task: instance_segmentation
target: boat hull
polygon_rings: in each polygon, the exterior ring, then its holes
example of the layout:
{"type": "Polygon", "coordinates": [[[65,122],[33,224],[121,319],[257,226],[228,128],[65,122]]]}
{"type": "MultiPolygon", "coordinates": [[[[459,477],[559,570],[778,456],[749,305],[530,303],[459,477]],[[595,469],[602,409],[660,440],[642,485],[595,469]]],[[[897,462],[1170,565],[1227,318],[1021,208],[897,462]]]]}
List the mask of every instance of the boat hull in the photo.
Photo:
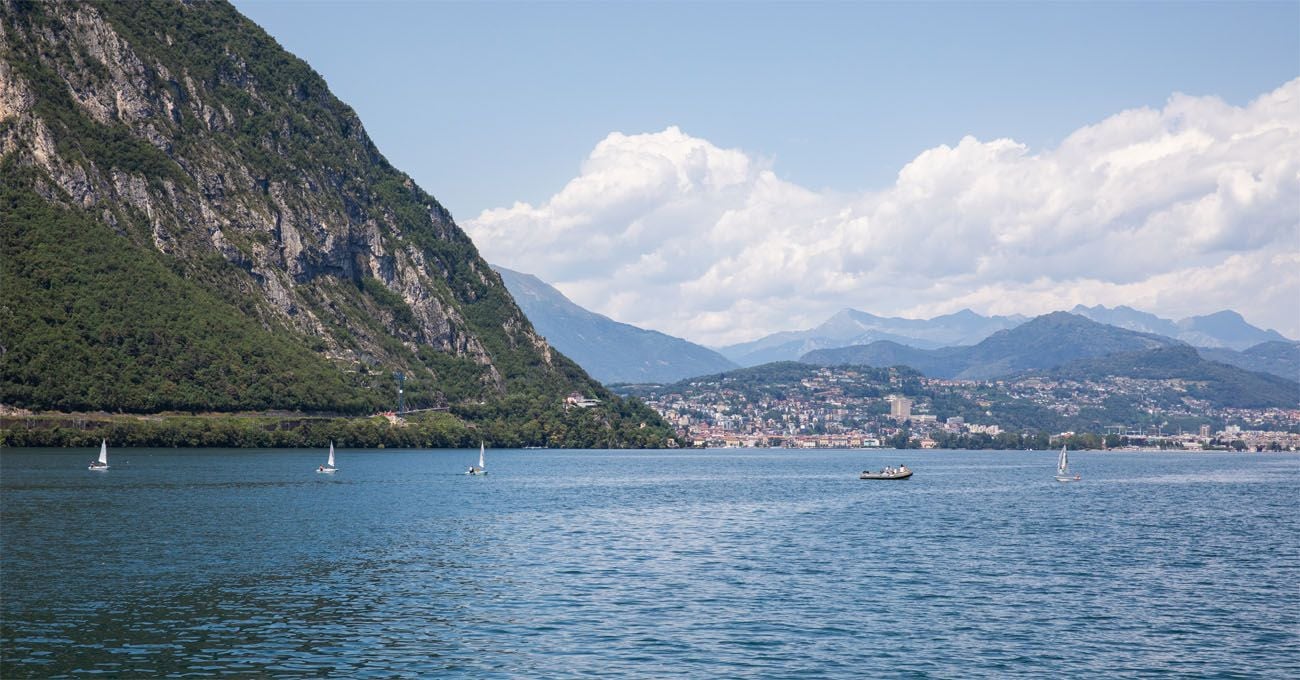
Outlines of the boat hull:
{"type": "Polygon", "coordinates": [[[863,472],[858,479],[862,480],[898,480],[909,479],[913,474],[912,470],[907,472],[899,474],[888,474],[863,472]]]}

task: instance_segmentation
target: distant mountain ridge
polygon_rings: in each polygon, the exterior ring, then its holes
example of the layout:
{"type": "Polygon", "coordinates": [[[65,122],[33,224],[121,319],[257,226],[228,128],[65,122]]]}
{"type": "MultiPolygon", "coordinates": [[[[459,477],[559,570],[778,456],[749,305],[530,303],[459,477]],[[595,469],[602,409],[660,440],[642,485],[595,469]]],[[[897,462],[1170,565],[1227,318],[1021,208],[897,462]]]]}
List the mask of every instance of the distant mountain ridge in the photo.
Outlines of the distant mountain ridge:
{"type": "Polygon", "coordinates": [[[1300,343],[1292,342],[1272,341],[1261,343],[1241,351],[1225,348],[1198,348],[1198,352],[1206,359],[1234,366],[1251,371],[1268,373],[1292,380],[1300,380],[1300,343]]]}
{"type": "Polygon", "coordinates": [[[1051,369],[1074,360],[1118,353],[1142,351],[1182,344],[1175,340],[1159,335],[1134,331],[1096,322],[1081,316],[1064,312],[1056,312],[1037,317],[1014,328],[998,331],[975,345],[926,349],[913,348],[890,342],[877,342],[866,345],[814,351],[802,356],[801,361],[821,365],[909,366],[930,377],[968,379],[988,379],[1012,376],[1026,371],[1051,369]]]}
{"type": "Polygon", "coordinates": [[[853,309],[844,309],[813,329],[780,332],[752,341],[719,348],[721,354],[741,365],[750,366],[776,361],[794,360],[812,351],[837,348],[886,341],[914,348],[932,349],[946,346],[975,344],[995,332],[1019,326],[1027,318],[1018,315],[985,317],[967,309],[929,319],[911,319],[896,317],[882,317],[853,309]]]}
{"type": "Polygon", "coordinates": [[[1203,358],[1194,347],[1179,344],[1148,350],[1079,359],[1045,372],[1046,376],[1059,379],[1092,380],[1107,377],[1123,377],[1154,380],[1178,379],[1185,381],[1186,394],[1190,397],[1206,401],[1215,407],[1260,408],[1300,408],[1300,382],[1268,373],[1254,372],[1203,358]]]}
{"type": "Polygon", "coordinates": [[[1076,305],[1070,312],[1095,321],[1131,330],[1162,335],[1179,340],[1198,347],[1221,348],[1244,350],[1264,342],[1291,342],[1273,329],[1264,330],[1250,324],[1237,311],[1225,310],[1207,315],[1188,317],[1178,321],[1166,319],[1122,305],[1112,308],[1099,305],[1091,307],[1076,305]]]}
{"type": "MultiPolygon", "coordinates": [[[[914,349],[929,349],[976,344],[998,331],[1011,329],[1027,321],[1023,315],[984,316],[967,309],[929,319],[886,318],[846,307],[816,327],[807,330],[777,332],[755,340],[717,348],[719,353],[740,365],[749,366],[775,361],[795,360],[813,351],[858,346],[884,341],[914,349]]],[[[1241,351],[1266,342],[1293,342],[1272,329],[1264,330],[1250,324],[1239,313],[1229,310],[1174,321],[1122,305],[1115,307],[1076,305],[1069,313],[1127,330],[1163,336],[1199,347],[1218,348],[1241,351]]]]}
{"type": "Polygon", "coordinates": [[[697,344],[658,332],[615,321],[576,305],[556,289],[534,276],[494,265],[512,296],[536,329],[553,346],[575,361],[591,375],[603,383],[666,383],[700,375],[726,371],[738,367],[719,353],[697,344]]]}

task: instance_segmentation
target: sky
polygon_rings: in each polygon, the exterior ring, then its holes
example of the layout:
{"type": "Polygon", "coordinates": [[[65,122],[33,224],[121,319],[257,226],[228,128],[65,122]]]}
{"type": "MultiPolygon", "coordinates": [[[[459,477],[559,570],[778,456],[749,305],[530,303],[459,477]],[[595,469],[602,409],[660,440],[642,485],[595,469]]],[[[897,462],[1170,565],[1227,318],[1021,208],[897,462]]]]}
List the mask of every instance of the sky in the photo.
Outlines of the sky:
{"type": "Polygon", "coordinates": [[[1300,3],[593,3],[273,2],[237,0],[236,6],[324,76],[335,94],[355,108],[381,152],[447,206],[490,262],[542,277],[577,303],[615,319],[716,346],[815,325],[846,306],[883,315],[926,317],[967,308],[986,314],[1035,314],[1085,304],[1125,304],[1173,318],[1236,308],[1252,323],[1300,337],[1300,3]]]}

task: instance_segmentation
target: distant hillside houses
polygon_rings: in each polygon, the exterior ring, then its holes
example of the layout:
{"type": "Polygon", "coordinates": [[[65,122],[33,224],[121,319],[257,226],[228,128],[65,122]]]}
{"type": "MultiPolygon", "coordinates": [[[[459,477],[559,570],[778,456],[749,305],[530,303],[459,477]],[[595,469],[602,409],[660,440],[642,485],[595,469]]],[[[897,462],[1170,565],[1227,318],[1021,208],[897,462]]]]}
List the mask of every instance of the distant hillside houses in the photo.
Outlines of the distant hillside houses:
{"type": "Polygon", "coordinates": [[[879,437],[858,434],[848,435],[793,435],[739,434],[701,428],[691,432],[690,444],[696,448],[787,448],[810,449],[843,449],[880,448],[884,445],[879,437]]]}
{"type": "Polygon", "coordinates": [[[1073,431],[1062,437],[1071,448],[1114,448],[1129,447],[1277,450],[1300,444],[1300,408],[1225,407],[1215,401],[1258,397],[1258,392],[1232,387],[1231,383],[1189,379],[1111,376],[1070,379],[1049,375],[1032,375],[1012,380],[984,381],[927,378],[909,369],[850,366],[822,367],[785,362],[665,385],[627,386],[628,393],[637,396],[678,429],[679,437],[697,447],[869,448],[1051,448],[1052,432],[1073,431]],[[1215,438],[1209,433],[1231,427],[1263,434],[1237,437],[1228,432],[1215,438]],[[1196,438],[1169,434],[1196,431],[1196,438]]]}

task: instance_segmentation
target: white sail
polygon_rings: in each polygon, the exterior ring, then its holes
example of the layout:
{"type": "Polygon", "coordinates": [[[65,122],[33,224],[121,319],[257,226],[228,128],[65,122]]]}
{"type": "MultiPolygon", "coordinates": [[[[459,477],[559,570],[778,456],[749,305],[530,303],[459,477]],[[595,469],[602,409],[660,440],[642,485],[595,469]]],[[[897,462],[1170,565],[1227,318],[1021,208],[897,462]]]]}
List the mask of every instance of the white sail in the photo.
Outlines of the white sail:
{"type": "Polygon", "coordinates": [[[1077,474],[1071,475],[1069,471],[1068,453],[1064,445],[1058,457],[1058,467],[1055,479],[1060,482],[1072,482],[1081,480],[1081,476],[1077,474]]]}
{"type": "Polygon", "coordinates": [[[485,452],[484,445],[481,441],[480,448],[480,455],[478,465],[479,469],[485,469],[485,460],[484,456],[485,452]]]}
{"type": "Polygon", "coordinates": [[[335,467],[335,457],[334,446],[331,440],[330,446],[327,464],[327,466],[332,468],[335,467]]]}
{"type": "Polygon", "coordinates": [[[87,469],[96,470],[107,470],[109,467],[107,460],[107,448],[106,439],[101,440],[101,448],[97,459],[90,462],[87,469]]]}

